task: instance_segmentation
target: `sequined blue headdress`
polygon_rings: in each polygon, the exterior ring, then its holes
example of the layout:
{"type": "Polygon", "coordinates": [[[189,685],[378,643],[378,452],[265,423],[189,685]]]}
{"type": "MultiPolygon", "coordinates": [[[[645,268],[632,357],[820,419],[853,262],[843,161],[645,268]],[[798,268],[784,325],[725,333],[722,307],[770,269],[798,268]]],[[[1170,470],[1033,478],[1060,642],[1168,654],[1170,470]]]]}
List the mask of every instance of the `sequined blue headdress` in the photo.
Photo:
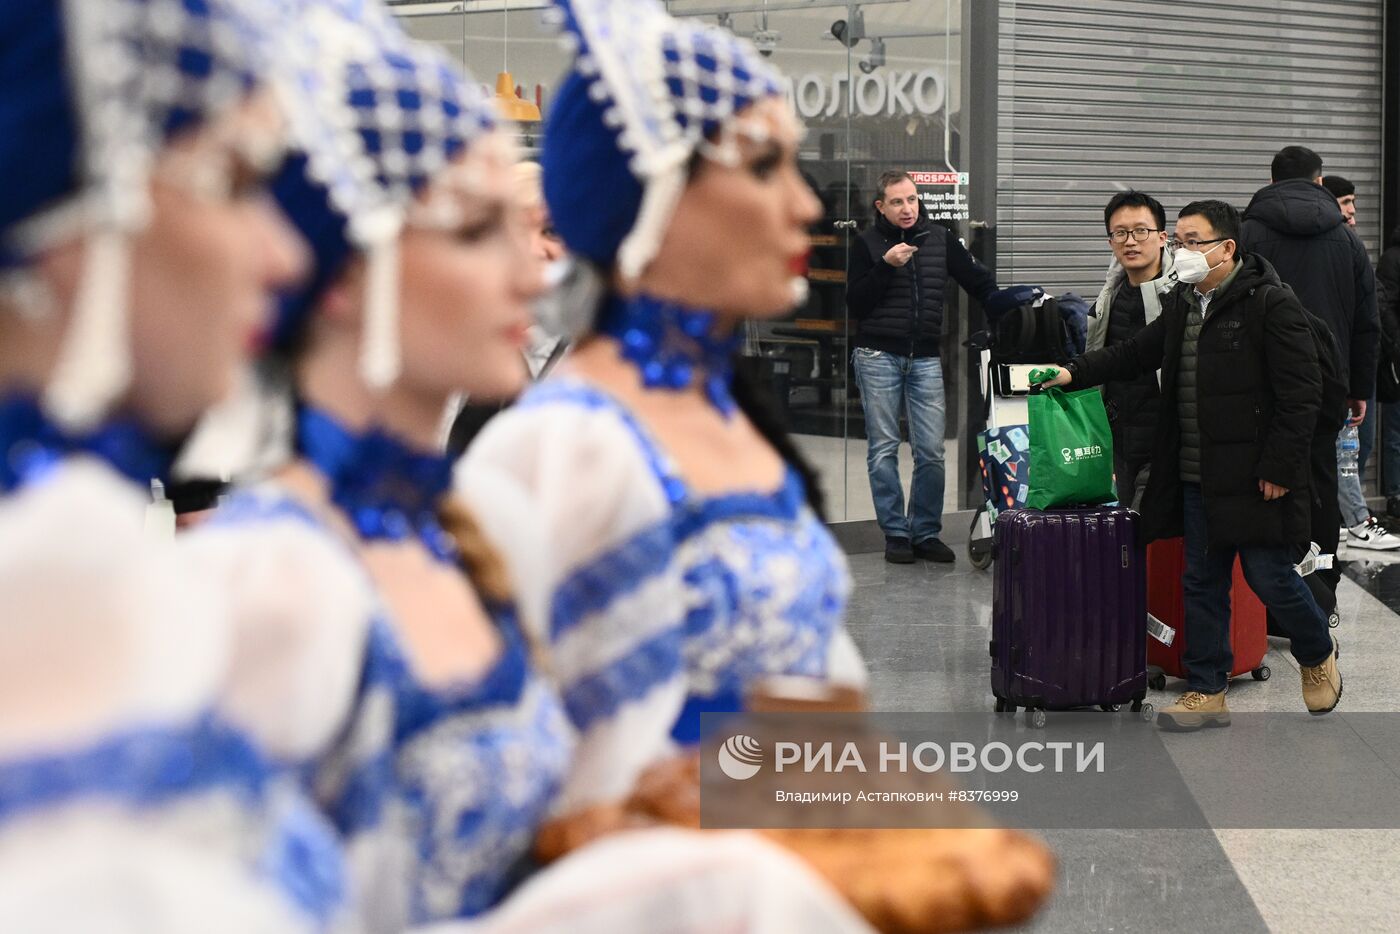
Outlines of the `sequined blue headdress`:
{"type": "Polygon", "coordinates": [[[554,0],[565,44],[574,51],[575,63],[551,103],[542,155],[546,197],[554,223],[571,250],[605,267],[615,266],[625,278],[635,279],[655,255],[686,182],[688,165],[696,153],[724,160],[734,159],[734,116],[753,102],[784,92],[781,76],[749,43],[718,27],[670,17],[655,0],[554,0]]]}
{"type": "Polygon", "coordinates": [[[292,345],[325,288],[338,276],[355,250],[368,258],[365,331],[361,371],[369,386],[391,385],[400,370],[397,304],[399,287],[397,241],[406,221],[444,227],[453,224],[451,199],[432,197],[430,187],[472,141],[496,126],[494,106],[481,87],[435,48],[409,39],[380,3],[349,0],[284,0],[300,8],[300,16],[320,47],[316,94],[302,97],[315,100],[333,130],[323,146],[288,164],[272,186],[282,208],[312,247],[315,263],[309,284],[284,299],[274,331],[274,345],[292,345]],[[337,170],[350,173],[343,194],[327,183],[337,170]],[[426,203],[416,199],[427,188],[430,193],[426,203]]]}
{"type": "Polygon", "coordinates": [[[84,263],[68,333],[45,397],[46,408],[65,424],[82,428],[95,422],[128,385],[131,368],[127,314],[130,236],[147,223],[149,174],[155,156],[171,137],[221,114],[244,98],[261,72],[265,50],[250,0],[18,0],[0,5],[0,195],[0,270],[9,286],[18,289],[31,284],[23,269],[42,250],[78,235],[85,239],[84,263]]]}

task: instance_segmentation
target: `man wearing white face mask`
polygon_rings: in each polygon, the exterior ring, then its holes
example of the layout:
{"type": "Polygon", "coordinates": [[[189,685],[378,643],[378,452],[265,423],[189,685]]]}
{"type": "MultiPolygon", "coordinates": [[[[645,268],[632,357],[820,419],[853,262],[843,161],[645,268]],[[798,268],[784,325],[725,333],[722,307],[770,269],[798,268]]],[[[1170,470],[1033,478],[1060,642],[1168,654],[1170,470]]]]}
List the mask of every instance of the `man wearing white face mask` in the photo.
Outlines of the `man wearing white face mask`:
{"type": "Polygon", "coordinates": [[[1340,697],[1342,684],[1325,615],[1293,566],[1298,548],[1309,542],[1312,504],[1310,458],[1315,432],[1340,428],[1346,393],[1326,326],[1313,320],[1265,259],[1239,251],[1239,212],[1222,201],[1197,201],[1182,209],[1175,228],[1173,275],[1180,284],[1163,299],[1161,316],[1132,338],[1079,357],[1049,383],[1081,388],[1161,370],[1161,403],[1149,480],[1142,502],[1142,528],[1147,540],[1183,536],[1186,544],[1186,693],[1157,716],[1162,729],[1189,730],[1230,724],[1225,695],[1232,666],[1229,634],[1231,573],[1238,554],[1247,581],[1291,639],[1291,651],[1301,667],[1304,704],[1315,715],[1333,710],[1340,697]]]}

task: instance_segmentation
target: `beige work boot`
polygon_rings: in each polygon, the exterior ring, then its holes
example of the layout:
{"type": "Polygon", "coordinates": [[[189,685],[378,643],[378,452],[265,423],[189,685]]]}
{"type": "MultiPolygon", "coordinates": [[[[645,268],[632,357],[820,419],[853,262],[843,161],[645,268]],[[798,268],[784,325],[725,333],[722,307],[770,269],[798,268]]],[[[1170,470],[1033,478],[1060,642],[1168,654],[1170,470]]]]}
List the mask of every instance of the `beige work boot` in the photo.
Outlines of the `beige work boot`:
{"type": "Polygon", "coordinates": [[[1195,691],[1187,691],[1176,703],[1158,711],[1156,718],[1159,729],[1175,732],[1190,732],[1206,727],[1224,727],[1230,725],[1230,715],[1225,699],[1225,690],[1213,695],[1195,691]]]}
{"type": "Polygon", "coordinates": [[[1309,712],[1315,715],[1327,714],[1336,707],[1342,693],[1343,681],[1337,666],[1338,648],[1334,638],[1334,650],[1321,665],[1301,668],[1302,695],[1309,712]]]}

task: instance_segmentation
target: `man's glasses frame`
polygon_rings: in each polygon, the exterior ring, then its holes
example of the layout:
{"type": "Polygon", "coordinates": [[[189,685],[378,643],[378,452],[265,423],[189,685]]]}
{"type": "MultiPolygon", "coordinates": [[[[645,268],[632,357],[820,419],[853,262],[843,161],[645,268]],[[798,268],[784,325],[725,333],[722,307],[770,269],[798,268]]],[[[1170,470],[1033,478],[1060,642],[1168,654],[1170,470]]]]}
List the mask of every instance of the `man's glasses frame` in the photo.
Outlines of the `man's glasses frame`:
{"type": "Polygon", "coordinates": [[[1175,250],[1184,247],[1193,251],[1196,251],[1198,247],[1211,244],[1221,243],[1233,238],[1220,238],[1201,240],[1182,240],[1175,238],[1171,238],[1167,245],[1170,250],[1175,250]]]}
{"type": "Polygon", "coordinates": [[[1163,232],[1161,228],[1137,227],[1129,229],[1115,229],[1108,234],[1108,239],[1114,243],[1119,244],[1126,243],[1130,234],[1135,242],[1145,242],[1151,234],[1163,232]]]}

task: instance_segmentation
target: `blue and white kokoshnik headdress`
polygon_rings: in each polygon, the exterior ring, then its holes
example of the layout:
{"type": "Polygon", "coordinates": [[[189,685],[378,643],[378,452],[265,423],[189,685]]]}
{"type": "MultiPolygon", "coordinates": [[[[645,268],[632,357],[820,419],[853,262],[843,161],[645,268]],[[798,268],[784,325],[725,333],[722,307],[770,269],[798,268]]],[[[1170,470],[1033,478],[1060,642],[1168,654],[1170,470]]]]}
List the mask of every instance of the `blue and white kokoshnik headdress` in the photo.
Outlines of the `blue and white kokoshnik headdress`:
{"type": "Polygon", "coordinates": [[[552,14],[563,29],[563,39],[576,56],[574,67],[553,97],[542,154],[545,194],[554,224],[571,250],[605,267],[615,266],[625,279],[636,279],[655,255],[685,185],[690,161],[697,154],[731,163],[737,160],[737,133],[762,134],[761,126],[744,126],[733,117],[756,100],[783,93],[782,77],[748,42],[716,26],[671,18],[655,0],[556,0],[552,14]]]}
{"type": "Polygon", "coordinates": [[[17,0],[0,4],[0,198],[0,274],[21,299],[20,306],[38,314],[44,309],[24,268],[40,251],[76,235],[85,237],[83,266],[69,330],[44,399],[50,414],[74,428],[95,422],[128,384],[131,371],[128,318],[129,238],[148,222],[148,179],[155,156],[174,135],[217,117],[247,96],[264,64],[262,38],[245,0],[17,0]]]}
{"type": "Polygon", "coordinates": [[[330,130],[327,138],[308,146],[305,158],[291,161],[274,181],[273,190],[282,208],[313,249],[314,268],[308,285],[283,300],[272,341],[282,348],[294,344],[325,288],[339,275],[355,250],[368,258],[361,371],[367,385],[381,388],[392,383],[400,371],[398,320],[399,269],[398,240],[405,223],[447,230],[458,222],[456,203],[444,187],[458,181],[470,187],[473,181],[447,171],[455,158],[475,140],[497,125],[494,103],[480,86],[436,48],[410,39],[378,0],[280,0],[295,8],[317,46],[318,69],[308,79],[315,92],[296,95],[300,101],[313,101],[330,130]]]}

